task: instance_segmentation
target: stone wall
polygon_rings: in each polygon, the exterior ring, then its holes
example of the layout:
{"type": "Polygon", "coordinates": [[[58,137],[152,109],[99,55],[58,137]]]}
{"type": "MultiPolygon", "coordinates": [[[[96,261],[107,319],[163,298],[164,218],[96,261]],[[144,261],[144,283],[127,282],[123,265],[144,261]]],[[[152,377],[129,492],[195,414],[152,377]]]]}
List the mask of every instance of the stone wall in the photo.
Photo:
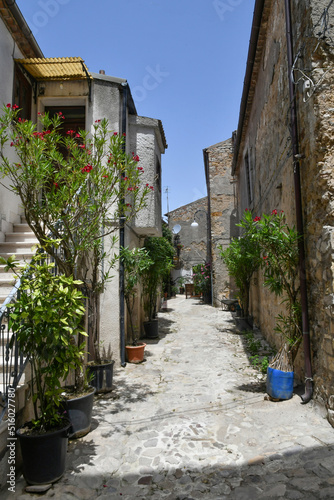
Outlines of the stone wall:
{"type": "Polygon", "coordinates": [[[194,265],[207,262],[209,260],[207,243],[208,227],[208,213],[207,196],[186,205],[180,207],[168,213],[168,225],[172,231],[174,226],[179,225],[181,228],[178,234],[174,236],[174,245],[178,244],[182,246],[179,252],[179,260],[175,268],[172,272],[172,276],[174,280],[179,276],[189,276],[189,281],[191,281],[192,269],[194,265]],[[194,216],[198,226],[192,228],[191,224],[194,220],[194,216]]]}
{"type": "Polygon", "coordinates": [[[234,186],[231,171],[232,157],[233,153],[232,148],[232,140],[229,139],[209,147],[204,150],[204,156],[210,216],[211,244],[211,255],[213,275],[213,305],[220,306],[222,298],[229,298],[231,293],[231,284],[226,267],[221,258],[220,253],[220,245],[224,249],[229,245],[231,236],[235,236],[234,186]]]}
{"type": "MultiPolygon", "coordinates": [[[[299,136],[301,159],[300,163],[305,241],[307,282],[311,343],[315,396],[325,402],[329,409],[329,418],[334,425],[334,324],[333,320],[334,306],[333,276],[334,272],[334,100],[332,89],[334,74],[334,46],[333,42],[334,6],[330,6],[327,17],[322,15],[329,2],[308,0],[304,2],[291,2],[295,59],[294,79],[298,110],[299,136]]],[[[236,164],[237,186],[237,207],[240,215],[245,208],[251,208],[255,216],[270,212],[274,209],[284,210],[289,224],[296,224],[295,210],[294,167],[291,143],[285,17],[284,2],[266,0],[264,7],[246,112],[240,144],[240,153],[236,164]]],[[[263,288],[261,274],[254,278],[251,295],[251,310],[256,324],[273,344],[279,347],[281,339],[274,334],[275,317],[282,308],[277,300],[263,288]]],[[[303,381],[304,376],[303,352],[301,348],[294,368],[298,379],[303,381]]]]}

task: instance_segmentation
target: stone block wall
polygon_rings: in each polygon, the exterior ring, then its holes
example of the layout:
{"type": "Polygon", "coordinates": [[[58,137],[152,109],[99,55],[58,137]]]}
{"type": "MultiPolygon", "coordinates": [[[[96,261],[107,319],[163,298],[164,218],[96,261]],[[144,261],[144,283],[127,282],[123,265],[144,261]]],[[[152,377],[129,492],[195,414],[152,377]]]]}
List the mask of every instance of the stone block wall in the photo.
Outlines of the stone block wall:
{"type": "MultiPolygon", "coordinates": [[[[303,2],[291,1],[295,60],[294,77],[298,111],[300,163],[305,244],[308,299],[313,373],[315,397],[324,401],[328,409],[328,418],[334,424],[334,255],[334,97],[332,89],[334,78],[334,7],[330,2],[318,0],[307,0],[303,2]]],[[[273,209],[284,210],[288,224],[296,225],[295,208],[294,171],[291,142],[285,16],[284,2],[276,0],[266,0],[264,5],[241,139],[239,157],[236,163],[237,189],[237,207],[240,215],[245,208],[250,208],[255,215],[270,213],[273,209]]],[[[282,307],[276,299],[263,288],[260,272],[253,280],[251,295],[251,312],[257,325],[272,343],[279,347],[281,340],[273,331],[275,324],[275,317],[282,307]]],[[[301,348],[294,368],[298,379],[303,382],[304,376],[303,352],[301,348]]]]}
{"type": "Polygon", "coordinates": [[[172,231],[174,226],[179,225],[181,228],[178,234],[174,236],[174,243],[182,246],[179,255],[179,261],[172,272],[173,280],[180,276],[188,275],[191,282],[192,269],[194,265],[208,262],[209,258],[207,240],[208,242],[208,199],[205,197],[188,204],[180,207],[168,213],[168,225],[172,231]],[[192,227],[191,224],[195,219],[199,227],[192,227]]]}
{"type": "Polygon", "coordinates": [[[233,152],[232,145],[232,139],[227,140],[211,146],[204,150],[204,157],[207,186],[210,217],[210,226],[211,252],[213,275],[213,305],[217,306],[221,306],[221,299],[230,297],[231,293],[231,285],[227,270],[220,256],[220,246],[224,249],[229,245],[231,237],[236,235],[234,203],[234,186],[231,174],[231,168],[233,152]]]}

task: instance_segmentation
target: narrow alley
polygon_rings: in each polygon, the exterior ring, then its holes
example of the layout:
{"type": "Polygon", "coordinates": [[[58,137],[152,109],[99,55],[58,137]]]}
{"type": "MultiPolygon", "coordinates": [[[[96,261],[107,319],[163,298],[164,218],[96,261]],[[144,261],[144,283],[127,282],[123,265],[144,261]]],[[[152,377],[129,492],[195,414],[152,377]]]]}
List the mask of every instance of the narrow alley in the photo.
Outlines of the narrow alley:
{"type": "MultiPolygon", "coordinates": [[[[302,406],[296,393],[290,401],[272,402],[265,398],[265,379],[251,364],[244,348],[243,335],[236,330],[231,313],[202,304],[199,300],[178,296],[168,302],[168,310],[159,314],[160,339],[147,341],[145,361],[140,365],[128,364],[124,369],[117,367],[114,371],[114,391],[95,399],[92,431],[83,438],[71,441],[69,445],[67,468],[64,476],[45,493],[42,498],[89,500],[95,498],[110,500],[121,498],[125,500],[142,499],[161,500],[221,499],[238,500],[273,499],[321,499],[334,498],[334,431],[314,401],[302,406]]],[[[22,500],[42,497],[24,492],[25,482],[21,477],[16,486],[16,497],[22,500]]],[[[15,498],[11,492],[5,498],[15,498]]]]}

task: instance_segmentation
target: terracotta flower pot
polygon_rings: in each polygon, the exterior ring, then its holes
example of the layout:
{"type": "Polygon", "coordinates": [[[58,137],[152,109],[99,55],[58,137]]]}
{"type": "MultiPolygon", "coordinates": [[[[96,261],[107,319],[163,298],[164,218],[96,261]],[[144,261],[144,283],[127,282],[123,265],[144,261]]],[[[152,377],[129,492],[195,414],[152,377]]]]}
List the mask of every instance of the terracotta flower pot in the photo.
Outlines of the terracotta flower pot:
{"type": "Polygon", "coordinates": [[[138,344],[140,345],[134,346],[130,345],[126,346],[126,350],[128,362],[133,363],[139,363],[143,361],[144,357],[144,350],[147,344],[143,343],[138,344]]]}

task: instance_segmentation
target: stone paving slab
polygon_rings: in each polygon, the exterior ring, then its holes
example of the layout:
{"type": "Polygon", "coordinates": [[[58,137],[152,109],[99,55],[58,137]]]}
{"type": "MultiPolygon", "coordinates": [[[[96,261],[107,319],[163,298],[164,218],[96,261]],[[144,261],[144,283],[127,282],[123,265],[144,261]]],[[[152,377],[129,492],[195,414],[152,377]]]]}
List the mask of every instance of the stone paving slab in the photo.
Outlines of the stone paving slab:
{"type": "MultiPolygon", "coordinates": [[[[95,397],[92,431],[86,436],[70,442],[67,459],[67,468],[63,478],[44,494],[43,498],[70,499],[147,499],[190,500],[201,499],[238,500],[275,499],[308,500],[334,498],[334,431],[315,402],[302,406],[296,393],[291,400],[274,403],[266,399],[264,378],[251,366],[244,348],[243,336],[235,328],[231,313],[201,304],[199,300],[179,296],[168,302],[168,311],[159,314],[159,340],[147,340],[146,361],[139,365],[128,364],[124,369],[116,367],[114,377],[114,389],[110,394],[95,397]]],[[[4,492],[1,498],[36,499],[42,496],[25,492],[25,483],[22,477],[17,480],[16,494],[4,492]]]]}

